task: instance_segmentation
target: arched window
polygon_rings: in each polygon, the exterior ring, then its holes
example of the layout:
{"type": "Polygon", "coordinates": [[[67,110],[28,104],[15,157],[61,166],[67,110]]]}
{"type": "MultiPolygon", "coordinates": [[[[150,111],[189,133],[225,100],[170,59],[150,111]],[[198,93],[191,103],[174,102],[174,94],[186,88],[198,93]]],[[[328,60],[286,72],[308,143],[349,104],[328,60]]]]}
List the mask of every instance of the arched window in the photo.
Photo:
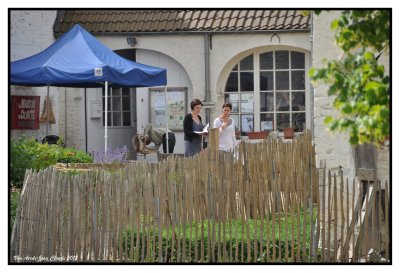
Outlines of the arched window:
{"type": "Polygon", "coordinates": [[[306,68],[305,53],[297,51],[287,50],[275,50],[266,52],[249,55],[238,62],[230,73],[225,88],[225,101],[230,101],[233,107],[231,116],[235,119],[239,131],[244,135],[251,131],[282,131],[283,128],[290,127],[294,127],[296,131],[303,131],[306,123],[306,68]]]}

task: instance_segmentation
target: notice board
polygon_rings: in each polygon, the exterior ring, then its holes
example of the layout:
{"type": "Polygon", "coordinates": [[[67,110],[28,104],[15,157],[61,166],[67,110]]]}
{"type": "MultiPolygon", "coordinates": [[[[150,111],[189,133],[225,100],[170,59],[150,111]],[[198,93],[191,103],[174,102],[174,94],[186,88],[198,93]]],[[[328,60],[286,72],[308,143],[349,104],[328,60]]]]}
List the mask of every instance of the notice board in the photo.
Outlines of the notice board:
{"type": "Polygon", "coordinates": [[[39,129],[39,120],[40,100],[40,96],[11,96],[12,110],[12,116],[11,129],[17,129],[30,130],[39,129]]]}
{"type": "Polygon", "coordinates": [[[149,98],[150,119],[150,123],[155,127],[166,128],[166,122],[168,119],[168,129],[175,131],[183,131],[183,120],[186,114],[187,104],[186,106],[187,96],[187,88],[179,87],[167,87],[167,95],[164,88],[149,88],[149,92],[150,100],[149,98]],[[168,117],[166,117],[166,109],[168,114],[168,117]]]}

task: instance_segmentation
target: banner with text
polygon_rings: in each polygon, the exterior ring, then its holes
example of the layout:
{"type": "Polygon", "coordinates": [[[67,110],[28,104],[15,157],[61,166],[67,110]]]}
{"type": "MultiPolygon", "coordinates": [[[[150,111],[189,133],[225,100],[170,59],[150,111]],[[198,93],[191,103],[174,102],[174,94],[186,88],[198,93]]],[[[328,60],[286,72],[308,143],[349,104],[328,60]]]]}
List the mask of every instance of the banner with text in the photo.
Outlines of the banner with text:
{"type": "Polygon", "coordinates": [[[12,100],[12,118],[11,129],[39,129],[39,120],[40,96],[11,96],[12,100]]]}

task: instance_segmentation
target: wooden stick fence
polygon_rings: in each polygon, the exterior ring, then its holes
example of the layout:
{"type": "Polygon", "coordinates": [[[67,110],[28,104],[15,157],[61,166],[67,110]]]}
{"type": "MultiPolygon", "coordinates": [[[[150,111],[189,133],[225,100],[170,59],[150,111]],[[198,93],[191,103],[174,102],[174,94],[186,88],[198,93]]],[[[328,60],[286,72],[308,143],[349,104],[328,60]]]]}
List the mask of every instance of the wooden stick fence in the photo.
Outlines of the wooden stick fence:
{"type": "Polygon", "coordinates": [[[288,143],[276,140],[265,140],[258,143],[241,143],[236,154],[219,152],[211,145],[207,151],[190,158],[171,157],[157,164],[145,162],[132,162],[119,169],[107,170],[101,168],[84,171],[60,171],[53,167],[37,172],[27,171],[11,239],[11,262],[75,262],[109,262],[210,263],[353,262],[371,261],[378,262],[389,262],[389,198],[387,182],[382,191],[377,181],[368,193],[363,195],[356,183],[343,180],[343,176],[333,176],[323,168],[317,169],[310,133],[306,131],[303,136],[288,143]]]}

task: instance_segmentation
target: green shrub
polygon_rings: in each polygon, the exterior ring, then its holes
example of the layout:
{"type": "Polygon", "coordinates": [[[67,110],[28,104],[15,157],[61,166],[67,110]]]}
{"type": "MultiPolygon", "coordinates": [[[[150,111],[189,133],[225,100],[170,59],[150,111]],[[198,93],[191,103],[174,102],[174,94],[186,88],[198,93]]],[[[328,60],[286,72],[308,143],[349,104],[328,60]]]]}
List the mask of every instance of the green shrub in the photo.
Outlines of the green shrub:
{"type": "Polygon", "coordinates": [[[25,172],[28,169],[40,170],[46,168],[59,162],[62,163],[91,163],[92,159],[89,155],[81,151],[71,148],[64,148],[60,145],[41,144],[32,138],[20,137],[11,140],[10,147],[10,178],[11,186],[21,189],[24,178],[25,172]]]}
{"type": "Polygon", "coordinates": [[[9,167],[10,173],[10,182],[12,186],[20,188],[24,179],[25,170],[33,168],[34,157],[33,150],[37,146],[37,142],[33,139],[28,139],[20,137],[16,139],[12,139],[10,143],[10,163],[9,167]]]}
{"type": "Polygon", "coordinates": [[[9,236],[11,236],[11,234],[15,219],[18,206],[19,203],[20,193],[19,191],[12,191],[10,195],[10,212],[9,231],[9,236]]]}

